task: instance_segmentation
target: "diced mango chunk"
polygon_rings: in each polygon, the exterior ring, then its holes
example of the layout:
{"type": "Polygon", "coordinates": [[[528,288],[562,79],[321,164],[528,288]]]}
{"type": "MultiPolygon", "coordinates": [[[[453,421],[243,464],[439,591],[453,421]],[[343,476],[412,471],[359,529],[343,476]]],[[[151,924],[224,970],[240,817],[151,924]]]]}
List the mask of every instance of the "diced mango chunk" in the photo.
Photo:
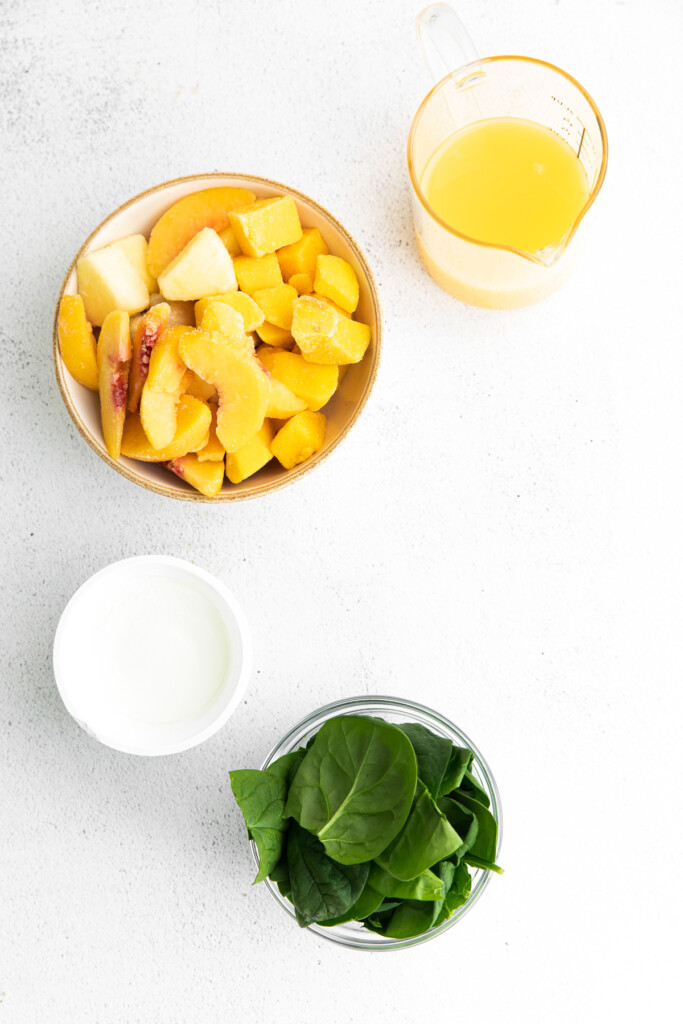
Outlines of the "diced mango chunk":
{"type": "Polygon", "coordinates": [[[248,256],[237,256],[234,261],[234,268],[239,288],[250,295],[260,289],[273,287],[284,283],[277,258],[274,252],[259,258],[248,256]]]}
{"type": "Polygon", "coordinates": [[[297,241],[303,234],[296,205],[291,197],[280,196],[261,200],[230,213],[230,222],[238,242],[243,252],[253,257],[259,257],[297,241]]]}
{"type": "Polygon", "coordinates": [[[242,447],[236,451],[227,455],[226,460],[226,475],[232,484],[238,484],[249,477],[265,466],[273,457],[270,449],[270,445],[273,439],[273,428],[267,418],[257,433],[242,447]]]}
{"type": "Polygon", "coordinates": [[[233,258],[241,254],[241,249],[238,242],[233,228],[230,225],[223,230],[218,232],[219,237],[225,246],[228,252],[233,258]]]}
{"type": "Polygon", "coordinates": [[[263,312],[251,296],[240,291],[211,296],[197,301],[194,308],[196,323],[200,324],[206,306],[209,302],[220,301],[231,307],[242,316],[245,332],[253,332],[265,319],[263,312]]]}
{"type": "Polygon", "coordinates": [[[284,278],[289,284],[293,275],[306,274],[312,281],[315,276],[318,256],[329,251],[318,228],[304,228],[300,239],[278,250],[277,257],[284,278]]]}
{"type": "Polygon", "coordinates": [[[306,401],[296,395],[280,381],[270,374],[269,379],[270,390],[266,412],[266,416],[284,420],[307,408],[306,401]]]}
{"type": "Polygon", "coordinates": [[[83,299],[80,295],[64,295],[60,302],[58,318],[58,334],[61,354],[68,371],[80,384],[94,391],[98,391],[98,373],[95,341],[91,325],[86,317],[83,299]]]}
{"type": "Polygon", "coordinates": [[[316,270],[314,280],[314,289],[316,293],[329,298],[349,313],[353,313],[358,305],[359,297],[359,284],[355,272],[349,263],[341,257],[330,255],[320,255],[317,259],[316,270]]]}
{"type": "Polygon", "coordinates": [[[254,293],[254,300],[262,310],[266,321],[287,331],[291,329],[293,306],[294,301],[298,296],[297,290],[289,284],[282,284],[273,288],[261,289],[254,293]]]}
{"type": "Polygon", "coordinates": [[[293,342],[293,338],[290,331],[265,321],[256,329],[256,332],[263,342],[271,346],[285,348],[291,347],[293,342]]]}
{"type": "Polygon", "coordinates": [[[174,300],[195,300],[210,295],[237,289],[237,283],[231,257],[215,231],[207,227],[198,232],[160,274],[158,279],[159,289],[164,298],[174,300]]]}
{"type": "Polygon", "coordinates": [[[258,358],[272,376],[305,402],[310,410],[317,411],[327,403],[336,389],[338,381],[338,367],[329,365],[317,365],[292,352],[272,348],[268,346],[262,346],[257,351],[258,358]]]}
{"type": "Polygon", "coordinates": [[[321,413],[307,410],[294,415],[280,430],[271,443],[271,451],[285,469],[291,469],[303,462],[310,457],[321,448],[324,442],[327,418],[321,413]]]}
{"type": "Polygon", "coordinates": [[[360,362],[371,340],[371,330],[369,326],[353,320],[336,309],[330,304],[313,296],[302,296],[295,301],[292,325],[292,334],[304,358],[319,364],[343,364],[360,362]]]}
{"type": "Polygon", "coordinates": [[[306,294],[310,294],[313,290],[313,282],[311,277],[305,273],[298,273],[293,275],[289,278],[288,283],[294,287],[299,295],[306,294]]]}
{"type": "Polygon", "coordinates": [[[184,480],[201,493],[208,497],[214,497],[221,489],[224,478],[224,461],[200,461],[197,454],[189,454],[169,461],[166,466],[179,477],[184,480]]]}

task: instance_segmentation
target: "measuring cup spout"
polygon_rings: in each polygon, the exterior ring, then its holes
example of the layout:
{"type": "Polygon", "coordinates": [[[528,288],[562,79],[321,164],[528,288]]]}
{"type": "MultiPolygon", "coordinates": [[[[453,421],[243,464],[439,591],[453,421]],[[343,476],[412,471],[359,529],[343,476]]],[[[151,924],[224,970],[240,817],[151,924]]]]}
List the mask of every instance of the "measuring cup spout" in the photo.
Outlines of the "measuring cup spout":
{"type": "Polygon", "coordinates": [[[416,29],[424,58],[435,82],[439,82],[447,75],[462,66],[478,60],[478,54],[475,46],[464,25],[450,5],[443,3],[436,3],[425,8],[416,18],[416,29]]]}
{"type": "Polygon", "coordinates": [[[559,242],[548,246],[541,250],[530,252],[518,250],[519,254],[533,262],[545,267],[551,267],[555,265],[564,253],[570,240],[574,233],[575,227],[559,242]]]}

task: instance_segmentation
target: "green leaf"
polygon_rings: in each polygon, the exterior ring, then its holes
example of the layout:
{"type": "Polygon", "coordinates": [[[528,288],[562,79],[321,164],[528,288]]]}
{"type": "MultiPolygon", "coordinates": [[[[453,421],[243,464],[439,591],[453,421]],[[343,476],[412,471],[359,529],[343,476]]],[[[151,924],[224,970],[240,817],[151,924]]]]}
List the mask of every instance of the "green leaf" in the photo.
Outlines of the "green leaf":
{"type": "Polygon", "coordinates": [[[307,830],[292,821],[287,834],[287,857],[291,886],[291,896],[299,924],[303,927],[318,921],[324,921],[339,917],[352,907],[362,892],[368,878],[369,864],[344,865],[334,861],[327,855],[322,843],[307,830]]]}
{"type": "Polygon", "coordinates": [[[438,926],[452,916],[453,912],[468,900],[471,890],[471,877],[467,866],[463,861],[456,865],[452,865],[454,869],[452,879],[439,914],[435,917],[434,926],[438,926]]]}
{"type": "Polygon", "coordinates": [[[473,760],[473,752],[467,748],[463,748],[452,745],[450,753],[449,762],[443,777],[438,795],[443,796],[448,795],[454,790],[460,786],[473,760]]]}
{"type": "Polygon", "coordinates": [[[495,860],[497,848],[497,823],[490,811],[474,798],[462,790],[458,792],[457,802],[473,813],[477,819],[477,834],[474,842],[463,858],[473,866],[496,870],[495,860]]]}
{"type": "Polygon", "coordinates": [[[437,905],[413,900],[407,900],[393,912],[382,933],[388,938],[410,938],[428,931],[433,926],[435,919],[435,909],[437,905]]]}
{"type": "Polygon", "coordinates": [[[433,733],[424,726],[418,723],[403,723],[398,726],[408,737],[412,744],[416,755],[418,775],[422,780],[432,796],[436,799],[439,793],[442,782],[449,763],[452,749],[452,745],[450,741],[433,733]]]}
{"type": "Polygon", "coordinates": [[[256,844],[259,856],[259,870],[253,884],[266,878],[281,859],[284,843],[284,836],[287,825],[284,814],[287,791],[287,784],[279,768],[272,772],[270,768],[264,771],[249,769],[230,771],[230,780],[234,796],[243,814],[249,835],[256,844]]]}
{"type": "Polygon", "coordinates": [[[456,852],[455,856],[458,860],[471,848],[476,840],[478,829],[478,819],[474,813],[457,801],[457,790],[453,797],[442,797],[438,802],[438,807],[446,816],[449,822],[462,838],[462,845],[456,852]]]}
{"type": "Polygon", "coordinates": [[[418,779],[412,808],[404,826],[398,835],[386,849],[375,858],[378,864],[397,878],[407,880],[414,878],[429,867],[453,854],[462,844],[461,838],[435,803],[422,780],[418,779]]]}
{"type": "Polygon", "coordinates": [[[354,920],[359,921],[375,912],[383,902],[384,897],[370,886],[367,882],[359,897],[352,907],[344,914],[331,919],[318,922],[325,926],[332,926],[354,920]]]}
{"type": "Polygon", "coordinates": [[[289,787],[299,765],[303,759],[305,752],[304,747],[283,755],[269,765],[267,771],[284,779],[289,787]]]}
{"type": "Polygon", "coordinates": [[[417,769],[415,754],[408,738],[400,729],[380,719],[363,716],[340,716],[325,722],[298,769],[289,791],[285,812],[306,829],[319,837],[329,856],[340,863],[350,865],[371,861],[388,846],[401,829],[409,813],[416,785],[417,769]]]}
{"type": "Polygon", "coordinates": [[[430,870],[426,870],[410,881],[404,881],[397,878],[375,863],[370,866],[368,882],[375,889],[386,897],[402,899],[413,899],[430,901],[439,900],[445,896],[445,889],[442,879],[430,870]]]}
{"type": "Polygon", "coordinates": [[[460,786],[461,791],[465,791],[470,796],[486,807],[490,807],[490,798],[469,769],[465,774],[460,786]]]}

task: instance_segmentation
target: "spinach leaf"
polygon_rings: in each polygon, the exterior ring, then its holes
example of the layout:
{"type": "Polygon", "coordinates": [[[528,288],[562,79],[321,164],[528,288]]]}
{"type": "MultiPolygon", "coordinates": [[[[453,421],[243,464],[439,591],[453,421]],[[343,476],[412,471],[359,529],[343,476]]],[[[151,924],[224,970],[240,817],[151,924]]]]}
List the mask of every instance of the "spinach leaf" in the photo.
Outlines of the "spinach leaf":
{"type": "Polygon", "coordinates": [[[292,821],[287,834],[287,856],[291,887],[291,897],[299,924],[304,927],[311,923],[341,916],[355,904],[366,883],[369,871],[369,864],[344,865],[334,861],[326,853],[323,845],[314,835],[292,821]]]}
{"type": "Polygon", "coordinates": [[[477,820],[477,833],[475,841],[464,856],[465,861],[475,866],[494,869],[497,846],[497,823],[491,812],[474,798],[461,790],[458,794],[457,802],[473,813],[477,820]]]}
{"type": "Polygon", "coordinates": [[[400,729],[380,719],[361,716],[340,716],[325,722],[299,767],[289,790],[285,814],[292,817],[304,828],[318,836],[330,857],[340,863],[350,865],[371,861],[387,847],[401,829],[409,813],[416,786],[417,770],[416,757],[409,739],[400,729]]]}
{"type": "Polygon", "coordinates": [[[400,903],[391,903],[385,907],[383,903],[377,911],[363,920],[363,925],[370,930],[378,933],[383,934],[390,920],[395,907],[400,906],[400,903]]]}
{"type": "Polygon", "coordinates": [[[299,765],[303,759],[305,752],[303,747],[282,756],[268,766],[268,771],[284,779],[289,787],[297,770],[299,765]]]}
{"type": "Polygon", "coordinates": [[[449,822],[462,838],[462,845],[453,857],[459,860],[473,845],[476,839],[478,831],[478,820],[474,813],[457,801],[457,790],[453,797],[442,797],[438,802],[438,807],[446,816],[449,822]]]}
{"type": "Polygon", "coordinates": [[[435,909],[437,905],[418,901],[407,900],[393,912],[383,929],[382,934],[391,938],[408,938],[424,933],[433,926],[435,919],[435,909]]]}
{"type": "Polygon", "coordinates": [[[404,723],[398,726],[408,737],[412,744],[416,755],[418,775],[422,780],[430,793],[435,799],[438,797],[443,779],[449,763],[452,749],[452,745],[450,741],[433,733],[424,726],[418,723],[404,723]]]}
{"type": "Polygon", "coordinates": [[[414,878],[433,865],[454,853],[462,844],[462,840],[432,798],[422,780],[418,779],[413,804],[406,822],[399,834],[385,850],[375,858],[378,864],[397,878],[407,880],[414,878]]]}
{"type": "Polygon", "coordinates": [[[460,786],[461,791],[465,791],[474,799],[486,807],[490,807],[490,800],[487,793],[481,786],[469,769],[465,774],[460,786]]]}
{"type": "Polygon", "coordinates": [[[273,772],[270,768],[264,771],[249,769],[230,771],[230,780],[234,796],[243,814],[249,836],[256,844],[259,856],[259,871],[253,883],[259,882],[267,877],[281,858],[284,844],[284,836],[287,825],[284,814],[287,791],[286,779],[282,777],[281,768],[273,772]]]}
{"type": "Polygon", "coordinates": [[[269,879],[274,882],[280,882],[289,881],[289,871],[286,857],[283,857],[275,866],[268,876],[269,879]]]}
{"type": "Polygon", "coordinates": [[[386,897],[404,899],[412,899],[432,901],[444,898],[445,890],[442,879],[430,870],[426,870],[410,881],[402,881],[383,869],[375,862],[370,867],[368,882],[375,889],[386,897]]]}
{"type": "Polygon", "coordinates": [[[358,899],[346,913],[331,919],[318,922],[325,926],[331,926],[354,920],[361,920],[366,917],[372,915],[380,906],[383,902],[384,898],[381,894],[372,888],[367,882],[358,899]]]}
{"type": "Polygon", "coordinates": [[[462,748],[452,745],[448,764],[442,780],[438,796],[443,796],[448,795],[454,790],[460,786],[473,760],[473,752],[467,748],[462,748]]]}
{"type": "Polygon", "coordinates": [[[471,877],[467,866],[463,861],[456,865],[452,865],[454,869],[452,879],[439,914],[435,918],[434,925],[438,926],[450,917],[456,909],[464,904],[469,897],[471,890],[471,877]]]}

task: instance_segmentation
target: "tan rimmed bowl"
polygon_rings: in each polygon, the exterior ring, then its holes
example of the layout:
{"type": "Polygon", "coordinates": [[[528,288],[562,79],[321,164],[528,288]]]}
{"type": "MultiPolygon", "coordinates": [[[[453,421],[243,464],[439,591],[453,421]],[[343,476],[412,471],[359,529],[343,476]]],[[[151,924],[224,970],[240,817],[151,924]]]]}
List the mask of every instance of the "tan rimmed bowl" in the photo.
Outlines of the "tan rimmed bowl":
{"type": "Polygon", "coordinates": [[[134,197],[107,217],[87,239],[71,263],[59,295],[53,329],[53,353],[57,382],[66,407],[82,437],[106,463],[130,481],[158,494],[187,501],[217,502],[249,499],[270,493],[295,481],[315,467],[335,449],[351,428],[366,403],[377,373],[381,340],[381,312],[377,286],[366,258],[348,231],[322,206],[303,193],[275,181],[259,177],[218,173],[194,175],[165,182],[134,197]],[[296,202],[303,227],[319,227],[331,253],[344,257],[353,267],[359,280],[360,300],[355,317],[371,326],[372,341],[361,363],[350,366],[335,394],[323,411],[327,417],[327,430],[323,448],[306,462],[291,470],[285,470],[274,460],[252,477],[235,486],[227,481],[216,497],[206,498],[160,465],[141,462],[121,456],[117,461],[110,457],[103,442],[98,395],[78,383],[67,371],[60,354],[57,331],[58,308],[63,294],[76,294],[76,262],[82,256],[129,234],[141,233],[148,237],[152,227],[167,208],[184,196],[196,191],[217,186],[231,186],[250,189],[260,198],[276,195],[288,195],[296,202]]]}

